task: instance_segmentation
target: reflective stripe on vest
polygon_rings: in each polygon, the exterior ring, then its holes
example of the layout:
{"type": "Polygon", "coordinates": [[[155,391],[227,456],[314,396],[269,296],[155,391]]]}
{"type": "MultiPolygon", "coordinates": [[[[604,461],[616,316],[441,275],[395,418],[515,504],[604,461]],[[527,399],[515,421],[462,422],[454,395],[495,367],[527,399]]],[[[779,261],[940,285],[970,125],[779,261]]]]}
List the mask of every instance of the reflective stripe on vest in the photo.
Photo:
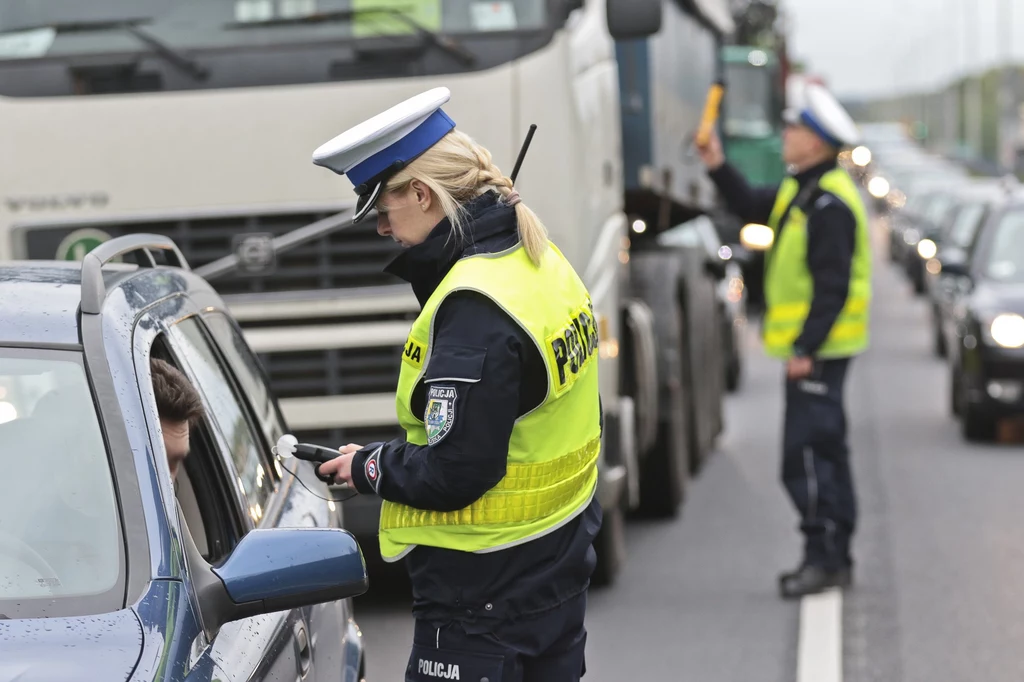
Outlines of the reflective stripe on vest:
{"type": "MultiPolygon", "coordinates": [[[[813,278],[807,267],[807,214],[795,205],[788,214],[784,229],[779,230],[779,220],[800,192],[796,179],[788,178],[781,185],[768,224],[779,236],[768,255],[765,276],[765,295],[767,307],[764,324],[763,338],[766,352],[771,356],[785,358],[792,354],[792,346],[802,331],[813,297],[813,278]]],[[[816,355],[823,358],[852,356],[865,350],[869,340],[869,308],[871,296],[871,264],[868,217],[856,185],[844,170],[837,168],[823,175],[818,186],[844,203],[852,211],[856,222],[855,245],[851,267],[849,291],[844,307],[816,355]]]]}
{"type": "MultiPolygon", "coordinates": [[[[588,292],[568,261],[552,244],[537,267],[533,264],[521,245],[506,252],[468,257],[458,261],[428,300],[413,325],[404,351],[395,406],[408,442],[424,446],[428,441],[422,415],[412,413],[412,394],[430,366],[434,314],[447,296],[459,290],[472,290],[490,297],[529,334],[543,357],[548,375],[548,390],[544,402],[516,422],[511,435],[505,477],[479,499],[463,509],[445,512],[422,510],[387,501],[382,504],[379,537],[382,557],[393,562],[419,544],[471,552],[492,551],[531,540],[568,522],[586,507],[596,490],[598,460],[601,442],[597,366],[598,345],[597,326],[588,292]]],[[[466,383],[468,400],[472,400],[473,383],[466,383]]]]}

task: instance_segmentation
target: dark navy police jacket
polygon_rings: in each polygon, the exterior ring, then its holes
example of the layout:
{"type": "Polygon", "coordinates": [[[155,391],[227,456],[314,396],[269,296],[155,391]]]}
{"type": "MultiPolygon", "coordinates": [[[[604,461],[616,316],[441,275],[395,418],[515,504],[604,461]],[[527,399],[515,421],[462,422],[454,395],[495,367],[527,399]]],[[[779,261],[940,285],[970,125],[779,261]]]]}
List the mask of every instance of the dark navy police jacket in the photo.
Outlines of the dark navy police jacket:
{"type": "MultiPolygon", "coordinates": [[[[828,192],[821,192],[814,196],[804,210],[808,217],[807,228],[807,265],[814,283],[814,294],[803,330],[794,343],[795,354],[813,356],[826,339],[833,325],[844,307],[848,294],[856,233],[856,220],[851,210],[840,200],[828,192]]],[[[734,167],[727,163],[709,174],[725,198],[726,205],[744,221],[767,224],[776,199],[778,186],[767,188],[752,188],[734,167]]],[[[794,176],[800,186],[801,192],[811,183],[817,184],[822,175],[836,167],[835,161],[828,161],[794,176]]],[[[780,226],[780,234],[785,225],[785,215],[780,226]]]]}
{"type": "MultiPolygon", "coordinates": [[[[353,480],[358,491],[423,510],[453,511],[468,506],[497,484],[505,474],[510,436],[517,418],[536,407],[546,396],[547,373],[539,351],[525,331],[494,302],[477,292],[460,291],[449,295],[436,312],[433,347],[460,346],[460,354],[447,354],[444,371],[451,372],[449,358],[463,356],[470,364],[484,358],[480,382],[460,385],[454,423],[446,436],[432,447],[408,444],[404,437],[387,443],[366,444],[352,460],[353,480]],[[379,488],[376,492],[365,471],[371,456],[383,444],[375,460],[379,488]]],[[[601,508],[595,496],[586,510],[560,529],[521,545],[489,553],[471,553],[418,545],[404,559],[412,582],[414,615],[420,619],[478,621],[506,620],[550,610],[586,590],[597,559],[592,544],[601,526],[601,508]]],[[[454,235],[449,220],[442,220],[423,243],[405,250],[386,270],[409,282],[422,306],[459,258],[478,253],[495,253],[513,247],[518,241],[514,208],[499,204],[497,193],[490,192],[466,204],[469,215],[463,240],[454,235]]],[[[413,391],[413,413],[422,414],[426,404],[423,382],[413,391]]],[[[429,363],[424,379],[432,378],[429,363]]]]}

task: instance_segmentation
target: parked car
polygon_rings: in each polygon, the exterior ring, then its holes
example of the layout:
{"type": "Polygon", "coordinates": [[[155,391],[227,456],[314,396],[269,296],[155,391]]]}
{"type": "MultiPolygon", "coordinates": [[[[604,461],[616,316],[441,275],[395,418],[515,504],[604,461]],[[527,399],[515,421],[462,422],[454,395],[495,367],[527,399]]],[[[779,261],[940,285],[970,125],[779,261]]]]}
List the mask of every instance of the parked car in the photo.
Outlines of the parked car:
{"type": "Polygon", "coordinates": [[[1024,413],[1024,275],[1024,194],[1016,193],[1015,197],[992,214],[981,227],[969,258],[965,262],[947,261],[943,270],[958,281],[951,289],[952,316],[947,344],[950,373],[950,402],[954,413],[959,417],[964,437],[969,440],[985,441],[995,437],[998,419],[1024,413]]]}
{"type": "Polygon", "coordinates": [[[0,456],[5,472],[0,479],[0,655],[0,669],[19,681],[98,680],[302,680],[355,682],[365,677],[362,636],[353,618],[351,598],[367,590],[366,566],[358,543],[343,527],[339,510],[308,464],[291,460],[285,465],[273,456],[272,445],[287,429],[261,368],[217,293],[189,269],[175,244],[165,237],[140,233],[107,241],[78,262],[30,261],[0,263],[0,456]],[[150,358],[165,359],[183,372],[200,391],[207,414],[190,430],[190,453],[172,482],[152,388],[150,358]]]}

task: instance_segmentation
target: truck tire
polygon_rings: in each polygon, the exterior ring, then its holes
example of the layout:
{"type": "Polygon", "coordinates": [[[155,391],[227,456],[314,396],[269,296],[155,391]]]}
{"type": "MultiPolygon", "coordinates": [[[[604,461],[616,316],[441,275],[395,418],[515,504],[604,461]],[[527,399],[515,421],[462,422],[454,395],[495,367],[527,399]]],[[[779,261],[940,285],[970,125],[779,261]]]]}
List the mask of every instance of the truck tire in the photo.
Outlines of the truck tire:
{"type": "Polygon", "coordinates": [[[682,327],[682,312],[676,298],[677,265],[672,256],[653,252],[639,252],[632,259],[631,282],[633,295],[645,302],[652,312],[657,350],[658,414],[657,434],[653,446],[640,456],[640,503],[637,510],[641,516],[665,518],[676,516],[684,499],[689,473],[687,404],[683,397],[686,390],[683,371],[686,349],[680,334],[682,327]]]}
{"type": "Polygon", "coordinates": [[[591,578],[591,584],[596,587],[604,587],[612,585],[621,571],[626,559],[625,506],[627,496],[623,495],[620,499],[620,505],[602,510],[602,526],[593,544],[597,559],[596,565],[591,578]]]}
{"type": "Polygon", "coordinates": [[[631,397],[634,402],[636,451],[641,454],[651,450],[657,437],[658,417],[657,352],[654,317],[651,310],[643,301],[631,300],[626,303],[623,313],[623,365],[621,394],[631,397]]]}

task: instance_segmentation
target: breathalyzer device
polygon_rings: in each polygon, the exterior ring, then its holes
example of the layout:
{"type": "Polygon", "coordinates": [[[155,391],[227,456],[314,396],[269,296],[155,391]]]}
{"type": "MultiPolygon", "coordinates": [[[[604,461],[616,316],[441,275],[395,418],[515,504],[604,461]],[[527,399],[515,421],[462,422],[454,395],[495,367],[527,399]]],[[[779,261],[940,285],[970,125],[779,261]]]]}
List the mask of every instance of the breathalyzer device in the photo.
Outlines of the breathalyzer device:
{"type": "Polygon", "coordinates": [[[282,459],[296,458],[315,464],[314,471],[317,478],[324,482],[338,487],[347,488],[348,483],[334,483],[334,475],[321,475],[318,465],[337,458],[341,453],[337,450],[313,444],[299,443],[296,437],[290,434],[286,434],[281,436],[273,449],[273,453],[282,459]]]}

